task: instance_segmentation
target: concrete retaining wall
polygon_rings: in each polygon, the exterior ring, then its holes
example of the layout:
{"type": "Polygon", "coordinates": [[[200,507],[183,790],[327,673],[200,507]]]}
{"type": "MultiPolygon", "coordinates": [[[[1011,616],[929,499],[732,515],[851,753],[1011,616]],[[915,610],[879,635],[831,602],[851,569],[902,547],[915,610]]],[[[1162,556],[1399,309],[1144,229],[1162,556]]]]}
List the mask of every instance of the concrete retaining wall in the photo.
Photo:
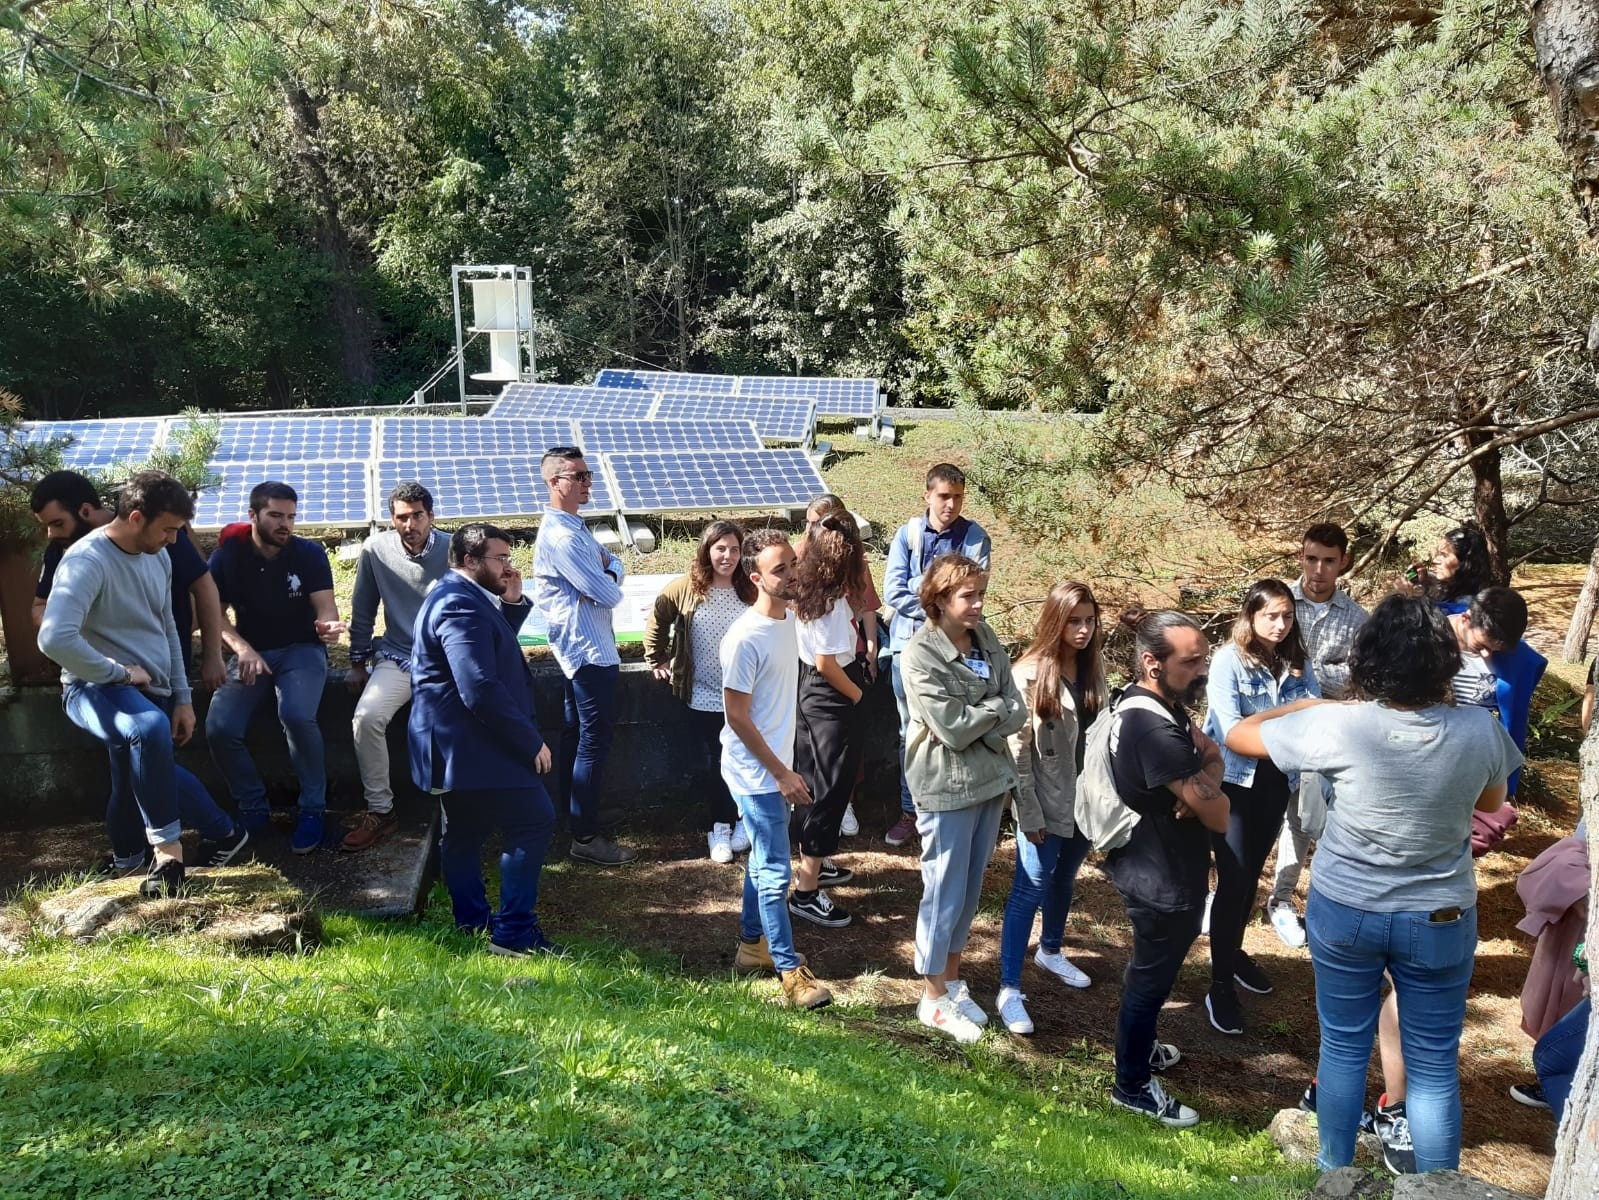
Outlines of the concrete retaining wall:
{"type": "MultiPolygon", "coordinates": [[[[65,719],[57,689],[22,688],[0,699],[0,829],[30,828],[103,815],[108,786],[106,758],[96,742],[65,719]]],[[[601,817],[608,823],[622,820],[633,810],[670,805],[700,806],[710,769],[689,726],[684,708],[642,663],[624,663],[619,686],[619,715],[604,781],[601,817]]],[[[319,714],[326,744],[331,806],[349,808],[361,805],[361,790],[352,748],[351,722],[355,703],[338,674],[330,674],[319,714]]],[[[867,785],[886,802],[897,792],[896,719],[893,697],[885,676],[862,702],[868,706],[867,785]]],[[[296,791],[283,736],[270,703],[264,701],[249,737],[257,764],[277,803],[292,803],[296,791]]],[[[542,731],[555,743],[563,726],[562,678],[553,662],[531,665],[542,731]]],[[[179,750],[178,761],[201,778],[220,800],[227,796],[204,743],[204,716],[208,696],[196,691],[200,728],[190,745],[179,750]]],[[[389,731],[396,792],[409,789],[404,734],[405,709],[389,731]]]]}

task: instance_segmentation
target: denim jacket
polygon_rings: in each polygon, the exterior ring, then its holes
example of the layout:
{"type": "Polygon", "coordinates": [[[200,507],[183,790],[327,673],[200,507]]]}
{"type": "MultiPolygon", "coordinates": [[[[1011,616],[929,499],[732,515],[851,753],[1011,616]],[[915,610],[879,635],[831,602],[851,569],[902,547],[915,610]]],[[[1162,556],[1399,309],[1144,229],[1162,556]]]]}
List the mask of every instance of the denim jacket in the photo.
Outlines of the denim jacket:
{"type": "MultiPolygon", "coordinates": [[[[922,540],[927,518],[924,513],[909,521],[897,531],[889,548],[885,571],[885,600],[892,612],[888,653],[899,653],[926,619],[920,603],[919,592],[924,568],[920,561],[922,540]]],[[[980,563],[986,572],[990,564],[990,538],[977,522],[969,520],[960,552],[980,563]]]]}
{"type": "MultiPolygon", "coordinates": [[[[1308,661],[1303,676],[1286,672],[1276,679],[1265,669],[1245,663],[1235,644],[1229,642],[1216,652],[1212,659],[1207,687],[1207,713],[1204,732],[1221,746],[1224,760],[1224,782],[1246,787],[1253,786],[1257,760],[1234,753],[1224,745],[1226,734],[1245,717],[1307,697],[1321,697],[1320,689],[1308,661]]],[[[1289,777],[1290,790],[1298,788],[1297,774],[1289,777]]]]}

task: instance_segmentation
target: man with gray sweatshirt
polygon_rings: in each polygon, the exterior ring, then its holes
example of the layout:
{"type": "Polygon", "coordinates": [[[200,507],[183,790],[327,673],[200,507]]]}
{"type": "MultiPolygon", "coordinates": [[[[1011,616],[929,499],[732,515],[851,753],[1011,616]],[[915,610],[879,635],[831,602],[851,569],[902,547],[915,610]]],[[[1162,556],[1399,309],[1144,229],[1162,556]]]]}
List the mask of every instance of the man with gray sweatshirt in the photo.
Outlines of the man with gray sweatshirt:
{"type": "Polygon", "coordinates": [[[411,700],[410,664],[415,620],[424,597],[449,568],[449,537],[433,528],[433,497],[421,483],[410,482],[397,485],[388,498],[393,528],[373,536],[364,544],[357,571],[350,626],[350,667],[346,684],[359,698],[353,718],[354,748],[368,807],[340,843],[341,851],[365,851],[397,828],[386,732],[396,713],[411,700]],[[385,634],[374,643],[373,634],[380,601],[384,612],[385,634]]]}
{"type": "Polygon", "coordinates": [[[179,481],[157,471],[135,474],[121,490],[116,518],[73,543],[60,560],[39,631],[39,648],[63,667],[63,704],[67,717],[106,746],[115,770],[126,771],[153,853],[149,875],[139,890],[146,896],[173,896],[184,881],[184,857],[180,836],[185,822],[197,827],[203,837],[197,863],[220,867],[233,859],[248,842],[248,832],[219,809],[198,779],[174,763],[174,744],[184,745],[194,733],[195,717],[171,604],[171,561],[161,551],[173,543],[194,512],[193,498],[179,481]]]}

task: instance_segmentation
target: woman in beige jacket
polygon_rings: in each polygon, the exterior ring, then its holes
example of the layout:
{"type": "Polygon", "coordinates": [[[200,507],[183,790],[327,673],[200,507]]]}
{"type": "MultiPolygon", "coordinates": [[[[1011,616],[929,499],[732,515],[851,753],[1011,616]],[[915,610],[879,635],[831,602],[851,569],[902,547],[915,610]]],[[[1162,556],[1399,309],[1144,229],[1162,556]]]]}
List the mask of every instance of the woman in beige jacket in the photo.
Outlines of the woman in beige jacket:
{"type": "Polygon", "coordinates": [[[963,1042],[977,1041],[987,1017],[960,978],[961,960],[1006,801],[1018,782],[1006,737],[1026,722],[1026,707],[1012,679],[1008,655],[981,617],[988,576],[976,561],[959,554],[938,557],[925,573],[918,597],[928,619],[902,650],[901,667],[910,714],[907,730],[905,774],[916,809],[924,889],[918,913],[915,943],[915,969],[926,981],[917,1019],[963,1042]]]}
{"type": "Polygon", "coordinates": [[[1015,679],[1028,705],[1028,720],[1010,739],[1019,781],[1014,809],[1017,832],[1015,875],[1002,926],[998,1010],[1009,1032],[1027,1035],[1035,1030],[1020,989],[1022,967],[1035,918],[1041,906],[1044,913],[1035,964],[1073,988],[1088,987],[1091,979],[1062,954],[1062,940],[1078,872],[1092,845],[1074,824],[1075,798],[1088,725],[1108,705],[1098,604],[1087,584],[1068,580],[1057,585],[1045,601],[1032,642],[1014,666],[1015,679]]]}

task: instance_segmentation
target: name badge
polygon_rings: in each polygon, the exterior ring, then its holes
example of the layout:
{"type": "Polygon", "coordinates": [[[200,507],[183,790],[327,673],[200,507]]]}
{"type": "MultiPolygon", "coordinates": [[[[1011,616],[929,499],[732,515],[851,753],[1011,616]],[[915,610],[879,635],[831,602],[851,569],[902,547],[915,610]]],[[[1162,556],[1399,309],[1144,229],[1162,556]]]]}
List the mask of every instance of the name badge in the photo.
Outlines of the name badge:
{"type": "Polygon", "coordinates": [[[963,660],[976,676],[987,681],[991,676],[990,665],[984,658],[967,658],[963,660]]]}

